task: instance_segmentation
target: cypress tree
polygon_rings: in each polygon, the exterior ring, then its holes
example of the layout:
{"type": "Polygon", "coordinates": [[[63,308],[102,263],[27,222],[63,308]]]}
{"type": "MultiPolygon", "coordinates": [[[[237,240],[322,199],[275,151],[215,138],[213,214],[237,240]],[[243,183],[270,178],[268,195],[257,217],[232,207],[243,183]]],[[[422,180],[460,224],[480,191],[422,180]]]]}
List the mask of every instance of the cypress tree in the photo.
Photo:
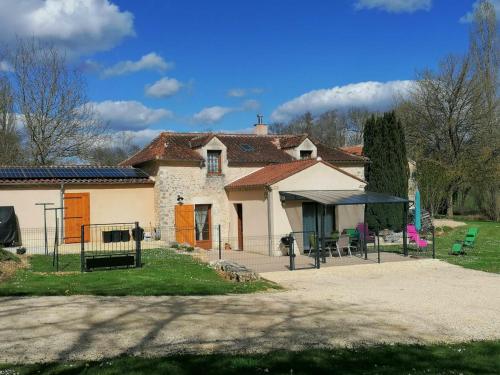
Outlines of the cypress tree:
{"type": "MultiPolygon", "coordinates": [[[[367,182],[366,190],[376,192],[384,193],[400,197],[407,198],[408,190],[408,180],[409,174],[403,127],[394,112],[388,112],[380,116],[370,118],[365,125],[364,142],[364,155],[370,159],[370,163],[365,168],[365,178],[367,182]]],[[[397,230],[402,229],[403,213],[403,206],[398,204],[379,204],[367,206],[367,222],[370,227],[376,230],[387,228],[397,230]]]]}

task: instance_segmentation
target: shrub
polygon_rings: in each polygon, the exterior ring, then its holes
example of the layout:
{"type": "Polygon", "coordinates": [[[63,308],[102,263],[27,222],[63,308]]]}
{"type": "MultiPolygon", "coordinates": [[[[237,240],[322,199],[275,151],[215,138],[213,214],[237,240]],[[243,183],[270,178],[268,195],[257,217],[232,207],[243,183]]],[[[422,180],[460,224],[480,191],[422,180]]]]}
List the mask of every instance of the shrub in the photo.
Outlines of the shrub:
{"type": "Polygon", "coordinates": [[[12,261],[16,262],[20,262],[20,261],[19,257],[12,253],[1,248],[0,249],[0,262],[12,261]]]}

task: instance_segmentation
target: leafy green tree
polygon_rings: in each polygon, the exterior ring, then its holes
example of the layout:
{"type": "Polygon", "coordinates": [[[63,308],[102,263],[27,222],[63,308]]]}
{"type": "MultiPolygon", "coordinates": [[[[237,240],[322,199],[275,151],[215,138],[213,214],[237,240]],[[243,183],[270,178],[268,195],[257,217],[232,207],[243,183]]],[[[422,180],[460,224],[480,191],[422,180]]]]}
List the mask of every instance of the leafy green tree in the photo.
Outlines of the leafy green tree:
{"type": "MultiPolygon", "coordinates": [[[[364,130],[364,155],[370,159],[370,163],[365,166],[365,178],[367,182],[366,191],[384,193],[400,197],[407,198],[409,172],[403,127],[394,112],[388,112],[379,117],[372,116],[366,122],[364,130]]],[[[367,206],[367,222],[370,227],[378,230],[386,228],[400,231],[403,221],[403,206],[391,204],[378,204],[367,206]]]]}

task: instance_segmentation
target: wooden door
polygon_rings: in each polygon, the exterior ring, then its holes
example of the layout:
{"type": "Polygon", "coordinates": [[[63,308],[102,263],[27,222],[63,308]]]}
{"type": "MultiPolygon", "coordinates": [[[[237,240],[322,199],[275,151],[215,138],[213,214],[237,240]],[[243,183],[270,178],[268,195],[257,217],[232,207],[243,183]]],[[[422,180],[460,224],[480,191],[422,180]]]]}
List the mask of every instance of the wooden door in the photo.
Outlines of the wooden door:
{"type": "Polygon", "coordinates": [[[196,246],[204,249],[209,250],[212,248],[211,211],[211,205],[195,205],[195,232],[197,236],[196,239],[196,246]],[[206,213],[205,221],[202,223],[197,222],[203,214],[199,216],[200,212],[206,213]]]}
{"type": "Polygon", "coordinates": [[[236,204],[237,218],[238,241],[238,250],[242,250],[244,249],[243,240],[243,213],[242,204],[236,204]]]}
{"type": "MultiPolygon", "coordinates": [[[[64,243],[79,243],[81,240],[81,225],[90,225],[90,200],[89,193],[64,193],[64,243]]],[[[84,236],[84,241],[87,242],[90,240],[90,231],[86,229],[84,236]]]]}
{"type": "Polygon", "coordinates": [[[175,222],[176,242],[181,243],[187,243],[194,247],[195,242],[194,233],[195,233],[194,212],[194,205],[182,204],[184,205],[175,205],[175,222]]]}

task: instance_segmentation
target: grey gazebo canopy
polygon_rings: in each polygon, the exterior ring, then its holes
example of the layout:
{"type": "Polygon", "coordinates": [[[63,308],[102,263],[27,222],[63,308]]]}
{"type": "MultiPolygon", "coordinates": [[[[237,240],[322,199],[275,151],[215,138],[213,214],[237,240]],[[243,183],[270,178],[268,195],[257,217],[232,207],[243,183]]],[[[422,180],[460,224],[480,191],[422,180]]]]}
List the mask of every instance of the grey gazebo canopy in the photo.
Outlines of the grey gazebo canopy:
{"type": "MultiPolygon", "coordinates": [[[[403,226],[403,247],[404,255],[408,256],[407,241],[407,220],[409,200],[387,194],[357,190],[301,190],[299,191],[280,191],[280,198],[282,202],[291,201],[298,201],[315,202],[323,206],[321,221],[322,233],[325,233],[325,207],[332,205],[365,205],[364,224],[366,227],[366,204],[402,204],[404,208],[402,220],[403,226]]],[[[365,254],[365,259],[367,259],[367,251],[366,242],[363,241],[363,247],[365,254]]],[[[316,258],[316,267],[319,268],[319,254],[316,258]]]]}
{"type": "Polygon", "coordinates": [[[280,191],[280,196],[283,201],[291,201],[295,200],[316,202],[325,205],[350,205],[373,204],[391,204],[398,203],[402,204],[410,202],[406,199],[386,194],[356,190],[303,190],[301,191],[280,191]]]}

